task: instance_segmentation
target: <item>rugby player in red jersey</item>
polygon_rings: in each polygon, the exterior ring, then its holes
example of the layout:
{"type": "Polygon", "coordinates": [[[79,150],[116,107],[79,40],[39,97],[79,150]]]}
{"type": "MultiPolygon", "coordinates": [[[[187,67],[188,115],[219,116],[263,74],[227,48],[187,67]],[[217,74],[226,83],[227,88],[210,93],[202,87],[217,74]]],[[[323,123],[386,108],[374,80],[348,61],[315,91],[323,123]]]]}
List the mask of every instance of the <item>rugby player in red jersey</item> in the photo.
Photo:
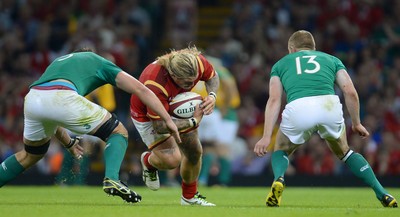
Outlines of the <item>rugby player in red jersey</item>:
{"type": "Polygon", "coordinates": [[[158,170],[170,170],[180,166],[180,173],[182,180],[182,190],[181,205],[215,206],[215,204],[206,201],[204,196],[200,195],[197,189],[197,182],[201,166],[202,148],[201,144],[198,138],[197,128],[202,118],[203,114],[207,115],[212,113],[215,106],[216,97],[216,92],[219,86],[219,78],[211,64],[206,59],[195,47],[189,47],[178,51],[173,50],[169,53],[159,57],[145,68],[138,80],[155,93],[162,103],[167,111],[169,108],[169,101],[179,93],[190,91],[196,84],[200,80],[205,81],[206,88],[209,94],[203,101],[202,104],[197,106],[193,118],[187,119],[173,119],[180,132],[182,142],[178,144],[175,140],[168,132],[166,126],[157,114],[139,100],[138,96],[132,95],[130,104],[131,118],[143,141],[147,146],[149,151],[144,152],[141,156],[141,160],[143,171],[143,180],[148,188],[155,190],[159,189],[160,185],[158,174],[158,170]]]}

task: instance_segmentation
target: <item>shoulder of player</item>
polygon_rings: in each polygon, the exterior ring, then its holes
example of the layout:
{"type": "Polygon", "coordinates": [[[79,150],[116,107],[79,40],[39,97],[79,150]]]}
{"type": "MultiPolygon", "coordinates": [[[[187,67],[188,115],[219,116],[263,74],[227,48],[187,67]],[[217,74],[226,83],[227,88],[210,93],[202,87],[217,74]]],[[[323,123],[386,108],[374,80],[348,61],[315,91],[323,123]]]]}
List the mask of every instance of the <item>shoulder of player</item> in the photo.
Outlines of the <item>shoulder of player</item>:
{"type": "Polygon", "coordinates": [[[150,64],[150,65],[146,67],[144,71],[142,73],[139,80],[146,86],[150,89],[159,97],[166,97],[166,98],[170,97],[172,92],[175,92],[176,87],[168,75],[168,74],[167,70],[163,67],[157,64],[150,64]]]}
{"type": "Polygon", "coordinates": [[[215,76],[216,72],[212,64],[206,58],[206,57],[201,54],[197,56],[198,64],[199,76],[200,80],[206,81],[210,79],[215,76]]]}

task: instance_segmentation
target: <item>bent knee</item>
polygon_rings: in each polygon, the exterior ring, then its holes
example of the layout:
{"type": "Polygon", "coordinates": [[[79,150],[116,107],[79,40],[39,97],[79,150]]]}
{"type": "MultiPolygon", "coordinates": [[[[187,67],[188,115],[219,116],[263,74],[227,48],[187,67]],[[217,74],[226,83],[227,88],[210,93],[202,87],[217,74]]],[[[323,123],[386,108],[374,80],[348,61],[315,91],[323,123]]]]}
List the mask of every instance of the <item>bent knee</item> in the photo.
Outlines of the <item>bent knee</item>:
{"type": "Polygon", "coordinates": [[[167,161],[164,161],[165,168],[168,169],[173,169],[177,168],[180,164],[181,160],[179,159],[171,159],[167,161]]]}
{"type": "Polygon", "coordinates": [[[108,120],[104,121],[98,129],[95,129],[95,131],[90,133],[91,134],[105,141],[109,138],[111,134],[120,134],[127,138],[128,138],[128,133],[126,129],[122,123],[120,122],[115,114],[112,114],[112,115],[108,120]]]}
{"type": "Polygon", "coordinates": [[[197,165],[199,162],[202,156],[202,153],[200,152],[192,152],[188,153],[185,155],[188,161],[193,165],[197,165]]]}
{"type": "Polygon", "coordinates": [[[117,127],[113,130],[112,134],[120,134],[125,137],[128,138],[128,132],[124,125],[120,122],[117,127]]]}
{"type": "Polygon", "coordinates": [[[178,152],[170,153],[167,154],[165,151],[164,153],[162,152],[167,150],[164,150],[156,154],[160,161],[161,161],[162,167],[164,169],[173,169],[179,167],[181,160],[182,157],[179,151],[178,152]]]}

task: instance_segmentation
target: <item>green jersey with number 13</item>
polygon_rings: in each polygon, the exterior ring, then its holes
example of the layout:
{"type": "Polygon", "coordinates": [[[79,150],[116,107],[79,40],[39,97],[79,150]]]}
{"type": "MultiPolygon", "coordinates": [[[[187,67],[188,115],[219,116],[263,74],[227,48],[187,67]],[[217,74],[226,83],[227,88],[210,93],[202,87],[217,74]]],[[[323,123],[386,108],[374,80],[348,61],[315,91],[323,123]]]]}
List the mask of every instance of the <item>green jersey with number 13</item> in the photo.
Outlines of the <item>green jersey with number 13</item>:
{"type": "Polygon", "coordinates": [[[341,69],[346,69],[343,63],[338,58],[323,52],[311,50],[304,50],[296,52],[287,55],[277,62],[272,68],[270,77],[277,76],[279,77],[287,96],[287,103],[300,98],[305,97],[324,95],[331,95],[335,94],[334,89],[334,84],[337,72],[341,69]]]}

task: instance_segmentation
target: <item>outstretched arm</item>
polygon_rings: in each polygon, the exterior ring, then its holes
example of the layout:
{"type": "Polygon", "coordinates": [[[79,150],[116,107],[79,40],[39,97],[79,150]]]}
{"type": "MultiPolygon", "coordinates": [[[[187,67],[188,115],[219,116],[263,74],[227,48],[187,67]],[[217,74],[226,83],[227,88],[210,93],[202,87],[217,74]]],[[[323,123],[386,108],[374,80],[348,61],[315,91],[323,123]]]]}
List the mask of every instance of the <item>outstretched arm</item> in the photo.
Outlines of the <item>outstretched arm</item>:
{"type": "MultiPolygon", "coordinates": [[[[192,118],[186,119],[173,119],[174,122],[178,128],[179,132],[188,132],[198,127],[201,121],[203,116],[203,112],[200,108],[200,105],[196,105],[195,111],[192,118]]],[[[153,122],[153,126],[156,132],[160,134],[164,134],[169,132],[168,131],[164,122],[160,120],[154,120],[153,122]]]]}
{"type": "Polygon", "coordinates": [[[135,78],[126,73],[122,71],[116,77],[116,86],[121,89],[129,93],[137,95],[143,103],[156,113],[165,121],[167,126],[170,131],[171,135],[175,138],[178,143],[181,143],[181,138],[180,140],[178,129],[174,122],[173,122],[171,117],[155,94],[135,78]]]}

